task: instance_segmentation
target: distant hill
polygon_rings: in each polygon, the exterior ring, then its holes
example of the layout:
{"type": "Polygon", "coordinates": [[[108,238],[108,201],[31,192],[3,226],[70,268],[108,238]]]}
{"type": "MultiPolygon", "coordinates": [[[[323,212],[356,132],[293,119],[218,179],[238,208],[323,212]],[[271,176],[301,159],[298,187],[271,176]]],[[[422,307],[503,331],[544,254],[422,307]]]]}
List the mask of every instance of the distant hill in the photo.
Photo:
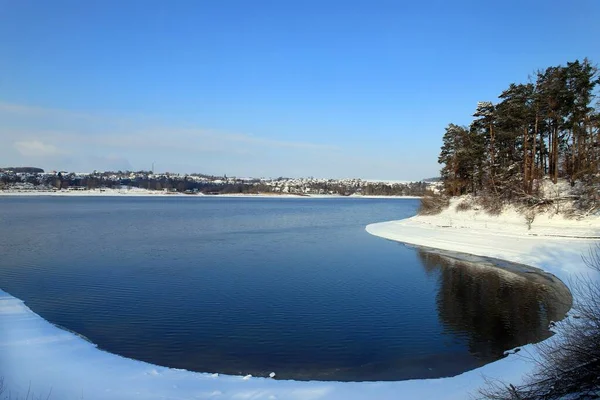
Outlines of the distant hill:
{"type": "Polygon", "coordinates": [[[432,183],[441,181],[441,177],[432,177],[434,178],[429,178],[421,180],[424,182],[430,182],[432,183]]]}
{"type": "Polygon", "coordinates": [[[40,168],[34,167],[2,167],[1,169],[0,167],[0,172],[5,172],[24,173],[44,173],[44,170],[40,168]]]}

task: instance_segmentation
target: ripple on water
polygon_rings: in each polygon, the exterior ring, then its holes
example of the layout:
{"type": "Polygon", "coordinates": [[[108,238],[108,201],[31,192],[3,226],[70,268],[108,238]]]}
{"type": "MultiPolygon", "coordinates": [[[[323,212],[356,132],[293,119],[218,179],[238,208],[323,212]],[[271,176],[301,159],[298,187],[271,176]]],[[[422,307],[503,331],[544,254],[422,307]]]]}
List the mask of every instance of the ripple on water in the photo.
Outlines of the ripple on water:
{"type": "Polygon", "coordinates": [[[494,264],[493,260],[422,251],[373,237],[363,230],[368,223],[407,217],[416,212],[417,200],[328,199],[74,198],[1,198],[0,203],[0,254],[0,285],[50,321],[85,336],[107,351],[165,366],[208,372],[263,376],[275,371],[276,379],[393,380],[454,375],[502,357],[505,350],[548,337],[548,321],[561,319],[569,299],[556,283],[549,289],[547,276],[520,266],[501,264],[506,271],[476,265],[494,264]]]}

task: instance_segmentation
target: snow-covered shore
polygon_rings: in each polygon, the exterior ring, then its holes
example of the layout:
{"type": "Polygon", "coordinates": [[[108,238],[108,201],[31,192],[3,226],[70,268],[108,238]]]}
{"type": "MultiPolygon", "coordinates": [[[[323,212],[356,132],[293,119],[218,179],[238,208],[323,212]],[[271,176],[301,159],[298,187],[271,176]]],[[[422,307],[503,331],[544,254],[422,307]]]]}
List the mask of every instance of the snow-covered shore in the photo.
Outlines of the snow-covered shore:
{"type": "Polygon", "coordinates": [[[390,196],[356,195],[346,196],[331,194],[320,195],[314,194],[301,195],[295,194],[268,193],[250,194],[240,193],[228,194],[208,195],[192,193],[191,194],[174,192],[158,191],[135,188],[129,189],[101,189],[79,190],[31,190],[27,191],[11,190],[0,190],[0,197],[5,196],[44,196],[73,197],[176,197],[209,197],[214,198],[218,197],[227,198],[289,198],[295,199],[304,198],[359,198],[382,199],[416,199],[421,197],[415,196],[390,196]]]}
{"type": "Polygon", "coordinates": [[[186,194],[174,192],[154,191],[137,188],[133,188],[129,189],[101,189],[79,190],[4,190],[0,191],[0,196],[58,196],[62,197],[69,196],[78,197],[91,196],[95,197],[126,196],[132,197],[147,196],[186,196],[186,194]]]}
{"type": "MultiPolygon", "coordinates": [[[[501,379],[518,384],[525,373],[534,366],[517,354],[455,377],[429,380],[354,383],[278,381],[266,378],[246,378],[235,376],[219,376],[158,367],[144,362],[128,359],[99,350],[92,344],[73,334],[59,329],[34,313],[19,300],[0,290],[0,376],[5,376],[5,383],[13,394],[19,392],[23,397],[30,385],[35,394],[44,397],[51,391],[51,398],[64,399],[282,399],[410,399],[418,398],[465,399],[484,384],[483,376],[501,379]]],[[[589,273],[581,259],[598,241],[592,238],[600,236],[600,218],[592,217],[582,221],[574,221],[548,216],[535,218],[530,231],[521,216],[505,214],[499,217],[487,217],[474,211],[458,213],[452,209],[437,216],[419,216],[400,221],[377,223],[365,227],[369,233],[388,239],[416,245],[497,258],[526,264],[546,270],[569,284],[570,278],[579,273],[589,273]]],[[[531,352],[536,352],[536,345],[523,346],[531,352]]],[[[597,275],[590,275],[594,279],[600,279],[597,275]]]]}
{"type": "Polygon", "coordinates": [[[380,237],[412,245],[496,258],[529,265],[542,269],[555,275],[566,283],[576,274],[590,272],[583,262],[582,256],[587,256],[592,249],[600,243],[600,216],[592,216],[577,220],[550,213],[537,215],[530,228],[524,216],[510,209],[497,216],[490,216],[481,211],[471,210],[462,212],[458,211],[452,206],[438,215],[426,216],[415,216],[408,219],[370,224],[366,228],[367,232],[380,237]]]}

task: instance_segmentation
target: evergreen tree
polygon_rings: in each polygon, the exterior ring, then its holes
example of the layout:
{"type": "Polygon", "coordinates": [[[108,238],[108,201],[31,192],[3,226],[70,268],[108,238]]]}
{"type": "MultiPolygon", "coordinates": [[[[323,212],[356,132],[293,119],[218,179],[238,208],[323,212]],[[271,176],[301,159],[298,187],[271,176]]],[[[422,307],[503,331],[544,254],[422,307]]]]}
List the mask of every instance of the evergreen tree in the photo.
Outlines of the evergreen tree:
{"type": "Polygon", "coordinates": [[[537,201],[536,183],[548,176],[555,184],[559,178],[569,179],[573,185],[578,181],[585,183],[588,189],[584,191],[588,201],[599,197],[596,185],[600,185],[600,118],[597,107],[593,107],[595,89],[600,82],[598,68],[588,60],[568,62],[565,66],[554,66],[535,72],[535,80],[525,84],[513,83],[499,95],[500,102],[496,105],[488,101],[478,103],[470,129],[452,124],[447,126],[438,162],[442,164],[441,176],[445,191],[449,195],[483,192],[497,199],[537,201]]]}

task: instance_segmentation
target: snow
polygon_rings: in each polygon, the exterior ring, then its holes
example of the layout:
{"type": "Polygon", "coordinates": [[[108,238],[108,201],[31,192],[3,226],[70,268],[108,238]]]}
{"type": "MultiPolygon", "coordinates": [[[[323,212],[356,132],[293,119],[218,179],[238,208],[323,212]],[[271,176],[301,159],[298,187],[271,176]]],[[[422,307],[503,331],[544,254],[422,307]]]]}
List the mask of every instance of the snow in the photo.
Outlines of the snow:
{"type": "MultiPolygon", "coordinates": [[[[472,233],[476,232],[486,235],[494,235],[528,237],[539,236],[600,238],[600,216],[590,216],[580,219],[568,218],[561,214],[556,214],[554,208],[544,213],[536,213],[529,229],[525,215],[514,207],[505,207],[500,215],[494,216],[486,213],[475,205],[472,209],[465,211],[457,211],[456,207],[463,202],[473,203],[469,196],[451,199],[450,207],[439,214],[431,216],[418,216],[402,222],[401,226],[429,227],[435,230],[461,232],[468,230],[472,233]]],[[[448,250],[471,252],[463,246],[461,250],[457,248],[448,250]]],[[[370,233],[374,225],[367,229],[370,233]]],[[[567,208],[567,204],[563,204],[562,208],[567,208]]],[[[410,242],[410,240],[400,240],[404,242],[410,242]]],[[[498,258],[503,258],[499,253],[498,258]]],[[[422,243],[411,243],[423,245],[422,243]]],[[[438,247],[434,245],[429,247],[438,247]]]]}
{"type": "Polygon", "coordinates": [[[290,198],[294,199],[305,198],[363,198],[376,199],[421,198],[417,196],[386,196],[364,195],[357,194],[349,196],[345,196],[334,194],[307,194],[265,193],[256,194],[242,193],[235,193],[212,195],[206,195],[202,193],[196,193],[190,194],[175,192],[158,191],[132,187],[133,188],[113,189],[67,190],[0,190],[0,196],[69,196],[80,197],[84,196],[95,197],[146,197],[150,196],[167,197],[183,196],[188,197],[211,197],[234,198],[242,197],[247,198],[290,198]]]}
{"type": "Polygon", "coordinates": [[[0,191],[0,196],[78,196],[76,197],[85,196],[188,196],[190,195],[175,192],[155,191],[134,187],[130,188],[124,188],[116,189],[110,188],[82,190],[9,190],[4,190],[0,191]]]}
{"type": "MultiPolygon", "coordinates": [[[[166,368],[104,352],[83,338],[59,328],[41,318],[19,300],[0,290],[0,374],[13,395],[20,393],[22,397],[29,390],[44,398],[51,391],[51,399],[256,399],[412,399],[416,398],[463,399],[476,394],[476,390],[484,384],[484,377],[502,379],[517,385],[533,365],[519,354],[536,353],[536,345],[523,346],[522,351],[495,362],[451,378],[389,382],[310,382],[282,381],[266,378],[219,375],[166,368]]],[[[587,254],[598,242],[594,237],[600,237],[600,218],[596,216],[578,220],[570,220],[550,214],[537,216],[529,229],[523,217],[511,209],[497,217],[490,217],[477,210],[457,212],[455,201],[449,210],[435,216],[419,216],[399,221],[377,223],[365,227],[370,234],[404,243],[503,259],[535,266],[554,274],[568,285],[575,274],[585,273],[596,279],[600,279],[584,265],[581,256],[587,254]]]]}
{"type": "Polygon", "coordinates": [[[419,181],[398,180],[394,180],[374,179],[363,179],[363,181],[370,183],[376,183],[392,185],[395,184],[405,184],[403,185],[419,182],[419,181]]]}

